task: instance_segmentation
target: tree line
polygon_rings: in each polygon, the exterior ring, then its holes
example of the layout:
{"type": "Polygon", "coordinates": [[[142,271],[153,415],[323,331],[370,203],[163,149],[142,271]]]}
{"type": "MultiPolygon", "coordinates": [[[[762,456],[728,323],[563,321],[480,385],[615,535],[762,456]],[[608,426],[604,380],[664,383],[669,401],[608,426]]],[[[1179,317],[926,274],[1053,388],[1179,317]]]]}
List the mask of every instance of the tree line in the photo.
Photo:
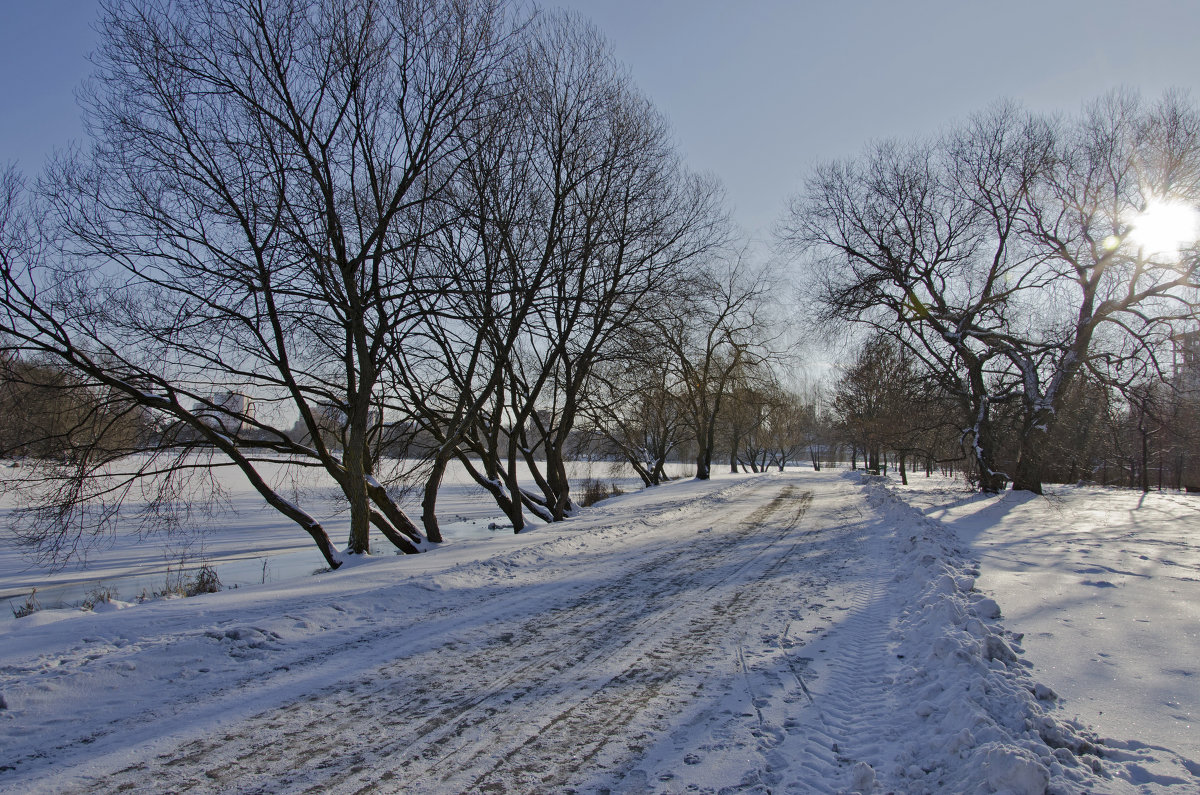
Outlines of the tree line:
{"type": "MultiPolygon", "coordinates": [[[[899,413],[912,419],[890,426],[888,445],[898,452],[931,448],[930,435],[943,423],[967,454],[981,490],[996,491],[1007,485],[1040,494],[1045,478],[1075,457],[1074,470],[1090,478],[1101,460],[1066,441],[1081,418],[1098,431],[1119,399],[1147,418],[1151,401],[1165,418],[1165,392],[1174,391],[1178,407],[1196,398],[1180,385],[1195,374],[1195,363],[1176,368],[1172,354],[1196,328],[1199,251],[1196,208],[1200,201],[1200,113],[1187,95],[1172,92],[1149,104],[1132,92],[1116,92],[1089,104],[1077,116],[1048,116],[1004,102],[931,140],[881,142],[857,158],[821,165],[790,204],[780,235],[807,267],[809,311],[817,318],[864,327],[874,334],[841,388],[845,418],[897,415],[883,403],[914,406],[899,413]],[[856,386],[858,370],[874,371],[890,387],[878,396],[856,386]]],[[[857,426],[865,449],[877,450],[880,442],[869,419],[857,426]]]]}
{"type": "Polygon", "coordinates": [[[1047,478],[1096,478],[1099,436],[1139,441],[1137,478],[1188,445],[1190,409],[1168,353],[1196,325],[1197,236],[1163,243],[1161,219],[1200,202],[1200,114],[1184,94],[1149,103],[1128,92],[1105,96],[1076,116],[1045,116],[1002,103],[931,140],[877,143],[858,158],[820,165],[786,210],[777,240],[801,265],[806,325],[866,327],[871,338],[824,397],[786,389],[777,275],[742,244],[727,217],[720,185],[683,164],[667,124],[588,22],[503,0],[113,0],[104,4],[94,76],[81,93],[89,145],[59,157],[32,183],[11,167],[0,176],[0,359],[5,416],[0,454],[28,459],[3,487],[19,494],[13,529],[51,561],[134,516],[122,508],[134,494],[148,529],[188,520],[196,491],[219,497],[216,468],[236,468],[268,504],[305,530],[333,568],[341,560],[325,526],[266,472],[280,461],[325,473],[348,509],[350,553],[367,552],[372,527],[409,554],[441,541],[437,499],[448,468],[462,468],[521,532],[530,517],[553,523],[573,512],[567,461],[584,453],[624,459],[648,486],[667,478],[666,462],[687,454],[703,479],[719,464],[756,471],[808,459],[815,468],[840,444],[873,469],[889,451],[901,467],[962,459],[985,492],[1011,486],[1038,492],[1047,478]],[[409,516],[400,486],[419,494],[420,516],[409,516]]]}
{"type": "MultiPolygon", "coordinates": [[[[1179,362],[1166,379],[1149,379],[1122,391],[1086,374],[1072,382],[1058,409],[1058,416],[1045,441],[1042,474],[1044,483],[1091,483],[1142,489],[1200,490],[1200,456],[1196,452],[1200,436],[1200,400],[1195,363],[1179,362]]],[[[979,484],[976,460],[962,448],[962,422],[952,397],[939,391],[936,381],[920,369],[919,362],[889,335],[877,334],[866,340],[832,387],[825,420],[817,428],[842,457],[869,470],[886,471],[890,463],[906,484],[908,471],[958,473],[979,484]]],[[[1002,469],[1011,469],[1020,453],[1019,440],[1022,418],[1019,404],[1012,402],[997,406],[993,418],[998,443],[995,456],[1002,469]]],[[[1195,346],[1195,331],[1176,344],[1195,346]]]]}
{"type": "Polygon", "coordinates": [[[349,551],[366,552],[372,526],[404,553],[441,540],[436,500],[447,466],[461,465],[521,532],[529,515],[555,522],[573,511],[566,455],[585,427],[631,457],[653,484],[689,427],[700,477],[709,477],[719,416],[733,375],[763,359],[767,277],[736,251],[719,184],[682,164],[665,120],[639,91],[595,28],[573,15],[535,12],[508,0],[194,0],[105,3],[93,77],[81,94],[90,146],[57,158],[32,185],[11,167],[2,176],[0,240],[5,401],[30,418],[32,402],[44,408],[42,420],[8,426],[4,454],[31,457],[6,483],[22,500],[13,522],[19,535],[54,561],[114,525],[128,496],[137,493],[149,528],[182,520],[181,494],[218,491],[214,468],[236,467],[266,502],[305,530],[333,568],[340,558],[322,522],[263,473],[278,460],[322,471],[335,483],[349,511],[349,551]],[[637,417],[655,386],[674,395],[661,437],[635,444],[632,433],[659,433],[637,417]],[[417,482],[422,499],[418,519],[401,508],[397,486],[417,482]]]}

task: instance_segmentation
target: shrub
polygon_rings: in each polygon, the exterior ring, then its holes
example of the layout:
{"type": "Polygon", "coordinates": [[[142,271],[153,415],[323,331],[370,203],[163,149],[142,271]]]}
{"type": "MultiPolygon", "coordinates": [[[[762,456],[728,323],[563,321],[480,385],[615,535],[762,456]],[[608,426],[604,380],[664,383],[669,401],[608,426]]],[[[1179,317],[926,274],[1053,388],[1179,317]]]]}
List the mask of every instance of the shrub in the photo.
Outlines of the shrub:
{"type": "Polygon", "coordinates": [[[21,618],[43,609],[36,597],[36,588],[33,588],[30,594],[21,605],[13,606],[10,602],[10,607],[15,618],[21,618]]]}
{"type": "Polygon", "coordinates": [[[598,480],[589,478],[581,484],[582,493],[580,499],[581,507],[588,507],[600,501],[624,493],[613,483],[606,485],[598,480]]]}
{"type": "Polygon", "coordinates": [[[118,592],[115,587],[99,586],[90,592],[84,599],[80,606],[85,610],[91,611],[99,604],[111,602],[118,598],[118,592]]]}
{"type": "Polygon", "coordinates": [[[186,591],[186,596],[194,596],[206,593],[214,593],[220,591],[222,587],[219,577],[215,569],[207,564],[203,564],[194,574],[187,584],[186,591]]]}
{"type": "Polygon", "coordinates": [[[168,569],[165,581],[162,590],[156,590],[147,595],[144,589],[143,594],[139,597],[139,601],[144,601],[148,598],[159,598],[176,596],[181,597],[190,597],[208,593],[214,593],[222,589],[222,585],[215,569],[207,563],[190,573],[182,570],[175,572],[168,569]]]}

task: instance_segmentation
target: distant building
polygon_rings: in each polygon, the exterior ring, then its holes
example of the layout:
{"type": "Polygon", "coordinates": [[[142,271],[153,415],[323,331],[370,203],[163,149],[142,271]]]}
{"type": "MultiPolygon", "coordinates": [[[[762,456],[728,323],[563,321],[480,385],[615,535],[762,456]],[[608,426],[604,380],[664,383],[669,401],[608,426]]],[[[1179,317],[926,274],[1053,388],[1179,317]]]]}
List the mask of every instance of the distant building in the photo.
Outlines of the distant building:
{"type": "Polygon", "coordinates": [[[1172,339],[1174,344],[1172,381],[1175,392],[1174,405],[1170,424],[1170,453],[1179,474],[1178,485],[1190,492],[1200,492],[1200,410],[1200,329],[1176,334],[1172,339]]]}
{"type": "MultiPolygon", "coordinates": [[[[342,407],[331,402],[322,402],[315,407],[315,416],[322,438],[327,446],[336,449],[344,447],[346,443],[349,430],[347,414],[342,407]]],[[[383,430],[383,414],[381,409],[377,407],[369,410],[367,425],[368,438],[377,442],[383,430]]]]}
{"type": "Polygon", "coordinates": [[[214,394],[208,403],[198,401],[193,408],[194,413],[208,426],[231,437],[236,437],[242,433],[248,421],[254,419],[254,403],[247,395],[237,392],[225,391],[214,394]]]}
{"type": "Polygon", "coordinates": [[[1200,329],[1177,334],[1172,338],[1174,343],[1173,376],[1176,388],[1182,393],[1189,396],[1200,396],[1200,329]]]}
{"type": "MultiPolygon", "coordinates": [[[[331,402],[321,402],[316,408],[316,418],[322,429],[343,433],[348,425],[348,417],[342,407],[331,402]]],[[[382,410],[377,407],[369,410],[367,425],[369,433],[382,426],[382,410]]]]}

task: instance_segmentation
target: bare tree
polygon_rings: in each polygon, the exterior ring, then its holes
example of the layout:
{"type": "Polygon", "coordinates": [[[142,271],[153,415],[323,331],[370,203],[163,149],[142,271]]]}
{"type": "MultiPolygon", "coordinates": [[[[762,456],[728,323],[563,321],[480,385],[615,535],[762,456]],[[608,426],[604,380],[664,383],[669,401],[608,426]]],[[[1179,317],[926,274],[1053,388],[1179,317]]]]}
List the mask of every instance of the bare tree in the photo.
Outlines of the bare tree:
{"type": "Polygon", "coordinates": [[[709,479],[718,436],[719,422],[738,374],[746,368],[768,361],[772,355],[773,332],[769,327],[769,299],[772,285],[769,271],[752,265],[743,251],[730,256],[715,258],[688,278],[681,281],[675,292],[658,307],[657,336],[669,352],[678,392],[697,446],[696,478],[709,479]]]}
{"type": "MultiPolygon", "coordinates": [[[[517,427],[526,464],[542,494],[525,502],[557,521],[572,508],[564,456],[566,444],[581,414],[596,365],[624,356],[630,341],[650,331],[656,300],[677,279],[680,272],[721,242],[724,229],[720,192],[712,182],[684,171],[665,121],[606,57],[590,99],[599,102],[596,131],[578,142],[586,171],[575,189],[556,268],[546,290],[546,306],[531,325],[524,364],[535,363],[513,381],[513,394],[538,409],[528,412],[528,425],[517,427]],[[545,460],[544,478],[540,472],[539,457],[545,460]]],[[[554,68],[543,68],[550,74],[561,72],[560,53],[576,49],[591,62],[595,34],[587,30],[582,37],[568,29],[566,42],[557,34],[546,39],[554,68]]]]}
{"type": "Polygon", "coordinates": [[[928,462],[939,456],[942,435],[938,432],[946,425],[946,403],[936,391],[934,380],[921,370],[915,357],[888,335],[876,334],[866,340],[854,362],[843,372],[834,389],[832,405],[840,424],[853,443],[864,451],[866,468],[879,471],[886,452],[894,453],[902,481],[907,485],[908,461],[921,456],[928,462]]]}
{"type": "Polygon", "coordinates": [[[667,480],[666,463],[690,438],[680,399],[672,390],[672,372],[664,358],[665,350],[652,347],[641,356],[607,363],[594,371],[582,413],[585,421],[584,431],[593,449],[615,451],[633,468],[646,486],[655,486],[667,480]]]}
{"type": "Polygon", "coordinates": [[[1014,473],[1014,487],[1041,493],[1043,452],[1071,383],[1086,367],[1113,384],[1137,384],[1139,371],[1148,366],[1160,381],[1166,372],[1158,357],[1181,323],[1190,323],[1196,311],[1195,294],[1200,268],[1197,228],[1171,230],[1190,239],[1169,241],[1151,240],[1141,232],[1161,222],[1153,217],[1165,207],[1194,208],[1200,201],[1200,112],[1181,95],[1169,94],[1148,108],[1134,95],[1113,94],[1089,106],[1078,123],[1061,134],[1052,167],[1020,206],[1021,239],[1039,265],[1034,274],[1048,289],[1023,291],[1020,303],[1027,307],[1025,317],[1043,317],[1042,322],[998,342],[1020,376],[1023,411],[1020,450],[1014,473]]]}
{"type": "Polygon", "coordinates": [[[1192,314],[1197,262],[1196,251],[1156,253],[1137,242],[1136,228],[1158,201],[1196,203],[1197,112],[1179,96],[1169,95],[1149,109],[1130,96],[1114,95],[1091,105],[1080,118],[1067,122],[1045,119],[1004,104],[931,143],[877,145],[860,160],[821,167],[791,209],[783,235],[804,250],[818,266],[818,302],[835,318],[866,323],[897,338],[938,378],[941,389],[957,398],[984,490],[995,491],[1011,478],[1015,488],[1041,491],[1041,454],[1067,387],[1083,367],[1116,379],[1170,335],[1177,321],[1192,314]],[[1014,401],[1023,406],[1019,453],[1011,473],[999,466],[993,407],[1014,401]]]}
{"type": "Polygon", "coordinates": [[[819,446],[828,441],[820,432],[821,421],[815,396],[812,392],[797,393],[781,390],[776,398],[774,408],[766,423],[765,432],[771,465],[782,471],[790,462],[798,460],[808,451],[815,469],[820,470],[819,446]]]}
{"type": "Polygon", "coordinates": [[[785,407],[786,399],[771,370],[763,366],[747,366],[734,374],[720,428],[730,454],[730,471],[736,473],[739,467],[755,472],[765,471],[772,452],[771,424],[785,407]]]}
{"type": "Polygon", "coordinates": [[[792,204],[783,237],[812,257],[814,299],[820,311],[838,320],[863,323],[898,338],[934,372],[942,376],[944,388],[959,399],[965,431],[978,464],[984,490],[998,490],[1005,480],[995,460],[992,407],[995,402],[1012,398],[1011,385],[1000,380],[999,355],[967,331],[975,328],[982,318],[992,316],[1004,299],[989,286],[1005,281],[999,270],[1006,238],[990,241],[982,229],[977,208],[946,179],[943,155],[934,145],[885,143],[874,147],[862,160],[821,166],[808,182],[806,193],[792,204]],[[959,284],[958,274],[968,275],[968,283],[988,285],[978,291],[942,289],[959,284]],[[937,295],[937,304],[918,294],[937,295]]]}
{"type": "MultiPolygon", "coordinates": [[[[260,461],[283,454],[328,473],[343,492],[350,514],[350,552],[366,552],[371,524],[404,551],[417,551],[422,536],[374,475],[370,445],[374,420],[388,405],[380,390],[392,348],[421,318],[421,295],[440,286],[421,255],[423,243],[446,218],[436,207],[468,154],[461,133],[481,110],[506,51],[507,10],[499,1],[414,0],[410,2],[201,0],[137,3],[117,0],[106,4],[96,74],[84,106],[95,144],[88,158],[59,164],[47,180],[50,202],[63,231],[62,255],[5,269],[7,332],[20,348],[56,356],[61,366],[120,393],[165,421],[186,426],[212,451],[242,472],[270,504],[306,529],[333,567],[340,561],[319,521],[272,488],[259,473],[260,461]],[[260,411],[249,417],[212,398],[221,389],[251,394],[260,411]],[[341,449],[331,448],[321,430],[331,410],[345,418],[341,449]],[[284,430],[298,414],[309,441],[302,445],[284,430]],[[230,435],[214,416],[253,433],[230,435]]],[[[131,479],[158,471],[149,464],[127,474],[131,479]]]]}
{"type": "MultiPolygon", "coordinates": [[[[719,194],[710,182],[687,174],[679,162],[664,121],[634,88],[595,29],[572,16],[549,15],[532,25],[510,78],[512,89],[497,108],[501,121],[490,128],[479,159],[463,172],[455,194],[464,223],[441,238],[439,252],[450,270],[472,276],[452,291],[430,346],[450,368],[445,375],[418,382],[446,384],[447,396],[433,401],[415,394],[444,452],[452,452],[509,517],[516,532],[523,528],[525,509],[547,522],[562,519],[572,508],[565,456],[597,367],[624,356],[631,329],[643,324],[654,298],[686,263],[712,246],[720,231],[719,194]]],[[[436,371],[436,353],[425,361],[436,371]]]]}

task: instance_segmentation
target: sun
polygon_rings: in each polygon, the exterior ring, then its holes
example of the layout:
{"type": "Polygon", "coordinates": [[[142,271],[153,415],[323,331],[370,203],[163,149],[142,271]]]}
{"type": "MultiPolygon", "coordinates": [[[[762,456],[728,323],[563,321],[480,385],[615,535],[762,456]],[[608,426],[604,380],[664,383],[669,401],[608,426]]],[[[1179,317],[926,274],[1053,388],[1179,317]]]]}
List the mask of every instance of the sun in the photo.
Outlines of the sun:
{"type": "Polygon", "coordinates": [[[1153,199],[1149,202],[1144,210],[1132,219],[1129,239],[1148,255],[1161,254],[1176,254],[1180,249],[1192,244],[1200,237],[1200,214],[1194,206],[1178,201],[1153,199]]]}

